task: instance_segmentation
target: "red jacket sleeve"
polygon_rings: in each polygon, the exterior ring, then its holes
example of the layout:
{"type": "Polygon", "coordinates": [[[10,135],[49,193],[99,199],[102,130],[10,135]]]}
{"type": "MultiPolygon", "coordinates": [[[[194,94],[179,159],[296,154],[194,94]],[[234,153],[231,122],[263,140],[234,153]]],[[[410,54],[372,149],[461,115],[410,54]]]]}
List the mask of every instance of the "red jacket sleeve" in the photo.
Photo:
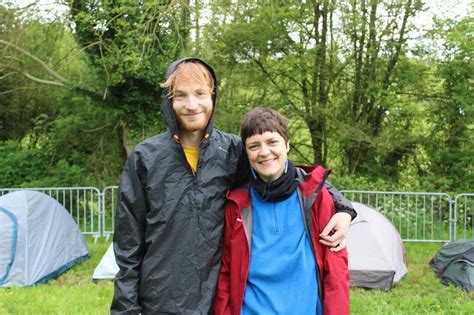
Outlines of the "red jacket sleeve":
{"type": "MultiPolygon", "coordinates": [[[[320,247],[321,256],[322,260],[321,282],[323,290],[322,294],[323,298],[323,309],[325,315],[342,315],[350,313],[349,286],[350,282],[349,277],[347,251],[344,249],[336,253],[331,252],[329,247],[322,245],[318,242],[316,246],[320,247]]],[[[319,239],[319,234],[329,221],[332,216],[335,212],[335,208],[333,200],[327,190],[323,188],[317,199],[317,204],[320,206],[316,208],[318,216],[317,229],[318,234],[314,236],[319,239]]]]}
{"type": "Polygon", "coordinates": [[[214,307],[214,311],[216,315],[227,314],[231,314],[230,300],[231,296],[230,287],[230,263],[231,259],[230,250],[231,237],[233,233],[233,227],[232,222],[234,221],[231,217],[231,206],[236,206],[229,202],[227,202],[225,212],[224,242],[223,248],[222,261],[221,268],[219,273],[214,307]]]}

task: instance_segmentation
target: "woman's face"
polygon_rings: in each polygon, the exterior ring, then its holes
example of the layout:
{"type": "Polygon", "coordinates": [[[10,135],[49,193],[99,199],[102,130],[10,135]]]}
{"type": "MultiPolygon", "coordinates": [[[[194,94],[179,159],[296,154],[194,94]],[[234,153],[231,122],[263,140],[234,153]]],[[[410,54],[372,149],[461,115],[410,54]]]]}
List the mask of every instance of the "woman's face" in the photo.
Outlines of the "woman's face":
{"type": "Polygon", "coordinates": [[[247,138],[245,142],[245,147],[251,167],[256,171],[265,182],[274,181],[280,177],[283,174],[287,158],[287,154],[289,150],[289,141],[287,144],[284,139],[278,132],[268,132],[268,131],[261,134],[257,134],[247,138]]]}

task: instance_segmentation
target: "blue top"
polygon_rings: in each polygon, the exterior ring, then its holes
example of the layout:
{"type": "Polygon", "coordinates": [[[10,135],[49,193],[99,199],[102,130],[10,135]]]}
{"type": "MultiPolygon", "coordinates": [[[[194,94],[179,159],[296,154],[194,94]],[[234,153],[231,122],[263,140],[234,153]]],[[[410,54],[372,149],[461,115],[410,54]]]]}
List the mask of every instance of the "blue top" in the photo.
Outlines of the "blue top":
{"type": "Polygon", "coordinates": [[[302,213],[296,190],[288,199],[278,202],[264,201],[255,190],[251,187],[251,195],[253,214],[253,225],[250,264],[249,272],[242,309],[242,314],[322,314],[322,307],[318,292],[317,275],[317,269],[313,252],[303,224],[302,213]]]}

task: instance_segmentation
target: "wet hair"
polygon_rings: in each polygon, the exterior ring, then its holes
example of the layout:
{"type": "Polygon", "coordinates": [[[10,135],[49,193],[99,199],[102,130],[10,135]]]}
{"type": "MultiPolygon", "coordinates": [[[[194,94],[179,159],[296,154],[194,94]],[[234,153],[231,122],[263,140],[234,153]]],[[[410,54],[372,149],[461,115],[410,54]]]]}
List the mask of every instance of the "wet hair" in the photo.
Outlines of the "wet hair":
{"type": "Polygon", "coordinates": [[[257,134],[262,134],[265,132],[277,132],[285,139],[285,143],[289,141],[288,123],[288,119],[281,114],[277,111],[269,108],[264,108],[258,107],[254,109],[246,113],[246,114],[241,125],[241,137],[244,144],[247,138],[257,134]]]}
{"type": "Polygon", "coordinates": [[[159,85],[163,88],[169,88],[169,93],[167,96],[171,98],[174,97],[176,90],[176,86],[181,82],[195,82],[210,89],[210,94],[214,94],[214,86],[215,82],[211,74],[207,68],[201,63],[196,61],[184,61],[176,66],[175,70],[173,72],[167,79],[165,82],[159,85]]]}

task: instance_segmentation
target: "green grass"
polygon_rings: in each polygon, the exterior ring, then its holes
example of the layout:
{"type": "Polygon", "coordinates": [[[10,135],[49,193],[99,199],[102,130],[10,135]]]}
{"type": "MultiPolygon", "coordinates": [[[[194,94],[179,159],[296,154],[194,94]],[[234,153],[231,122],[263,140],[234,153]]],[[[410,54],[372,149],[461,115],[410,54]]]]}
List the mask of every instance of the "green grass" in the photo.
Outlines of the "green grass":
{"type": "Polygon", "coordinates": [[[95,267],[99,262],[108,247],[110,243],[100,239],[95,245],[92,239],[87,238],[88,245],[90,253],[90,258],[75,266],[58,278],[47,283],[35,286],[23,288],[19,287],[13,288],[0,288],[0,314],[108,314],[111,300],[113,293],[113,283],[109,281],[92,282],[91,278],[95,267]]]}
{"type": "Polygon", "coordinates": [[[442,247],[442,243],[405,243],[405,247],[407,258],[408,273],[391,291],[387,292],[357,288],[351,289],[351,314],[474,314],[474,296],[466,293],[462,289],[451,286],[443,286],[429,265],[429,262],[433,255],[442,247]]]}
{"type": "MultiPolygon", "coordinates": [[[[409,272],[395,288],[388,292],[355,288],[351,289],[351,314],[474,314],[474,295],[469,295],[459,288],[443,286],[435,276],[428,263],[432,256],[441,248],[442,244],[418,243],[407,243],[405,246],[407,253],[409,272]]],[[[91,277],[94,269],[110,244],[100,239],[97,244],[93,244],[92,239],[87,239],[91,257],[87,260],[71,269],[60,277],[45,284],[27,288],[6,288],[0,289],[0,314],[108,314],[110,303],[113,293],[113,285],[111,281],[92,282],[91,277]]]]}

